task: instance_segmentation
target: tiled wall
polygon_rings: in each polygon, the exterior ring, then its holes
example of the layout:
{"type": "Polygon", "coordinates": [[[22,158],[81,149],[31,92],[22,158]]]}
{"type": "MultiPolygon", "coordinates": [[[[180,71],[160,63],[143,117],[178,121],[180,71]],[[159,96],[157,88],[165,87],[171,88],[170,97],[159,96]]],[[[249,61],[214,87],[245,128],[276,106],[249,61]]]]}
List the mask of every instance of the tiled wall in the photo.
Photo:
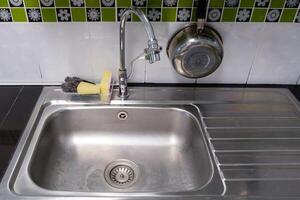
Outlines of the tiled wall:
{"type": "MultiPolygon", "coordinates": [[[[92,23],[6,23],[0,24],[0,84],[56,84],[62,82],[66,76],[73,75],[82,77],[91,80],[99,81],[104,70],[107,69],[112,71],[116,80],[119,63],[119,24],[114,22],[102,23],[92,23]]],[[[207,77],[197,80],[198,83],[276,84],[296,84],[300,75],[300,59],[299,52],[300,42],[299,38],[300,32],[300,25],[291,23],[211,23],[210,25],[218,30],[224,41],[224,59],[217,71],[207,77]]],[[[173,68],[166,54],[166,46],[169,39],[174,32],[186,23],[153,23],[159,44],[164,48],[161,54],[161,61],[151,65],[143,60],[136,62],[130,82],[179,83],[195,83],[194,79],[187,79],[177,74],[173,68]]],[[[130,61],[141,53],[146,46],[147,37],[141,23],[128,23],[127,27],[126,42],[126,57],[127,67],[130,61]]]]}
{"type": "MultiPolygon", "coordinates": [[[[195,10],[193,6],[196,0],[37,0],[0,0],[0,84],[56,84],[62,82],[65,76],[74,75],[88,79],[98,81],[105,69],[112,70],[116,79],[117,69],[119,62],[119,23],[116,22],[122,9],[133,5],[141,7],[152,22],[162,22],[153,24],[158,40],[163,49],[161,56],[161,61],[151,65],[143,60],[136,62],[133,75],[129,81],[134,82],[179,83],[194,83],[195,80],[185,78],[177,74],[173,68],[165,52],[168,40],[175,31],[194,19],[195,10]],[[53,23],[35,23],[37,22],[55,22],[53,23]],[[24,23],[11,23],[13,22],[26,22],[24,23]],[[86,21],[90,23],[81,23],[86,21]]],[[[208,77],[196,80],[199,83],[277,84],[300,84],[300,58],[299,54],[300,40],[300,23],[260,23],[264,22],[300,22],[299,8],[300,0],[209,0],[208,19],[210,25],[217,29],[223,38],[225,55],[222,63],[218,70],[208,77]],[[253,22],[251,23],[235,23],[237,22],[253,22]]],[[[147,37],[141,23],[128,23],[127,34],[126,58],[127,64],[144,50],[147,37]]],[[[136,17],[132,16],[130,21],[139,21],[136,17]]]]}
{"type": "MultiPolygon", "coordinates": [[[[118,21],[125,7],[135,6],[140,7],[147,15],[151,21],[160,22],[195,21],[195,5],[198,0],[0,0],[0,22],[81,22],[92,21],[107,22],[118,21]]],[[[300,15],[299,8],[300,0],[209,0],[209,5],[207,19],[211,22],[296,22],[300,22],[300,15]]],[[[138,21],[137,16],[132,16],[128,21],[138,21]]]]}

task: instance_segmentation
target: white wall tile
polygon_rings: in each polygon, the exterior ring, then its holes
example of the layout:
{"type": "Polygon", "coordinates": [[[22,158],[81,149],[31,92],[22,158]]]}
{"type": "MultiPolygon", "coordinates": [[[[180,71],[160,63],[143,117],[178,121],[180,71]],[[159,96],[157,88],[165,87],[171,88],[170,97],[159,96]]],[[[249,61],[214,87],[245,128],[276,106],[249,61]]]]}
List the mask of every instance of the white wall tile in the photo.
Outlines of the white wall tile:
{"type": "MultiPolygon", "coordinates": [[[[91,50],[91,54],[89,58],[93,64],[92,65],[93,73],[99,77],[105,69],[112,71],[114,76],[115,80],[117,80],[117,74],[120,63],[119,38],[119,24],[115,23],[91,23],[90,25],[91,39],[89,46],[91,50]]],[[[143,28],[140,24],[136,24],[128,23],[126,31],[126,66],[128,67],[131,60],[140,54],[144,50],[145,46],[146,36],[144,32],[143,28]]],[[[145,77],[144,73],[145,69],[145,61],[139,61],[135,63],[133,78],[128,81],[131,82],[144,82],[145,77]]]]}
{"type": "MultiPolygon", "coordinates": [[[[39,83],[44,84],[62,82],[66,75],[74,75],[93,80],[100,80],[103,71],[107,69],[112,71],[116,80],[119,63],[119,23],[12,23],[2,23],[0,29],[0,83],[22,84],[39,83]]],[[[245,83],[252,65],[252,69],[248,83],[295,84],[300,76],[300,61],[299,50],[300,42],[298,38],[300,33],[300,27],[294,24],[272,23],[211,23],[222,35],[224,42],[225,56],[222,64],[216,72],[209,76],[198,80],[199,83],[245,83]]],[[[194,83],[194,79],[187,79],[177,74],[173,68],[166,54],[166,47],[168,41],[175,31],[184,25],[183,23],[153,23],[156,34],[160,44],[163,48],[161,55],[161,61],[151,65],[143,60],[137,61],[131,82],[178,83],[194,83]]],[[[147,37],[142,24],[138,23],[128,23],[126,39],[126,62],[128,67],[130,61],[142,52],[146,46],[147,37]]]]}
{"type": "Polygon", "coordinates": [[[92,66],[93,75],[91,78],[95,80],[100,80],[104,70],[109,70],[112,72],[115,79],[117,78],[117,67],[119,62],[119,58],[117,54],[118,50],[118,45],[116,41],[118,37],[117,31],[118,27],[116,23],[89,23],[90,37],[89,46],[90,50],[90,54],[87,58],[91,60],[92,66]]]}
{"type": "Polygon", "coordinates": [[[43,82],[62,82],[66,76],[79,76],[83,78],[90,78],[92,75],[92,63],[89,57],[91,49],[90,50],[89,43],[90,34],[89,31],[88,24],[84,23],[72,23],[68,24],[52,23],[50,24],[44,23],[40,25],[39,60],[43,75],[43,82]]]}
{"type": "Polygon", "coordinates": [[[300,26],[293,24],[283,24],[276,23],[272,24],[265,24],[264,36],[262,45],[253,64],[253,68],[250,75],[249,82],[251,84],[296,84],[298,78],[300,74],[300,59],[299,52],[300,42],[299,38],[300,30],[300,26]]]}
{"type": "Polygon", "coordinates": [[[37,46],[39,42],[39,33],[35,25],[31,24],[16,24],[12,25],[3,23],[5,24],[1,24],[0,33],[0,83],[4,84],[7,83],[31,83],[42,82],[41,75],[40,77],[39,63],[38,61],[39,57],[37,49],[37,46]]]}
{"type": "Polygon", "coordinates": [[[198,79],[197,83],[225,83],[242,84],[246,83],[248,75],[252,65],[257,51],[261,42],[260,40],[263,29],[263,23],[253,23],[250,25],[247,23],[214,23],[210,25],[212,25],[220,34],[223,40],[224,50],[224,57],[222,63],[216,71],[212,74],[204,78],[198,79]]]}

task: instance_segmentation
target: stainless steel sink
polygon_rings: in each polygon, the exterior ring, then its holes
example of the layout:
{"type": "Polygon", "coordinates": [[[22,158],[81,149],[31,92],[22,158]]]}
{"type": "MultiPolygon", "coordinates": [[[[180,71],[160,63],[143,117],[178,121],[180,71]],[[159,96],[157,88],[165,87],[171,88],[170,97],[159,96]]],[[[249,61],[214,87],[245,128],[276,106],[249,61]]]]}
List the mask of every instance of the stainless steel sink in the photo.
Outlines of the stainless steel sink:
{"type": "Polygon", "coordinates": [[[58,87],[45,87],[42,92],[8,168],[0,184],[0,200],[97,200],[101,199],[128,200],[169,200],[173,199],[188,200],[241,200],[274,199],[278,200],[299,199],[299,137],[300,122],[299,102],[285,89],[216,88],[174,88],[140,87],[130,88],[130,97],[123,102],[118,96],[118,91],[114,90],[112,100],[108,103],[99,101],[99,96],[85,96],[63,93],[58,87]]]}
{"type": "Polygon", "coordinates": [[[24,141],[24,145],[10,181],[10,189],[19,196],[86,197],[99,197],[116,196],[120,197],[141,196],[198,195],[221,195],[225,189],[207,140],[202,127],[200,114],[197,106],[184,103],[180,104],[168,103],[156,104],[142,103],[115,105],[100,105],[98,100],[85,99],[75,95],[63,93],[59,90],[54,90],[50,96],[46,91],[42,95],[48,96],[36,109],[29,124],[28,134],[24,141]]]}
{"type": "MultiPolygon", "coordinates": [[[[39,186],[48,190],[86,192],[160,192],[176,192],[198,190],[210,181],[213,173],[212,166],[199,124],[195,116],[187,110],[173,107],[101,107],[84,107],[62,108],[50,115],[44,123],[39,140],[34,151],[29,168],[29,176],[39,186]],[[137,165],[137,169],[133,170],[131,181],[128,176],[121,182],[114,180],[113,184],[108,184],[111,177],[104,177],[106,167],[112,162],[116,162],[116,167],[119,159],[125,159],[133,162],[137,165]],[[127,187],[126,181],[135,183],[127,187]]],[[[128,172],[119,171],[119,176],[126,176],[128,172]]],[[[119,165],[126,167],[126,163],[119,165]]]]}

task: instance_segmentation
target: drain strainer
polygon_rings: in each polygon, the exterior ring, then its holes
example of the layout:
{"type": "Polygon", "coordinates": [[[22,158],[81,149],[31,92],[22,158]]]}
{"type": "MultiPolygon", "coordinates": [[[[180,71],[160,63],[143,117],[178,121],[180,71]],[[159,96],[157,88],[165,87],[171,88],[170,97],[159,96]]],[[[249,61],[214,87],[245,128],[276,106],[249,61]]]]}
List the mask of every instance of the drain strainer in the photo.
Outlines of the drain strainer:
{"type": "Polygon", "coordinates": [[[109,185],[116,188],[123,189],[127,188],[133,185],[136,181],[139,175],[139,170],[137,165],[133,162],[129,160],[121,159],[114,161],[111,163],[106,167],[104,177],[105,175],[105,179],[109,185]]]}

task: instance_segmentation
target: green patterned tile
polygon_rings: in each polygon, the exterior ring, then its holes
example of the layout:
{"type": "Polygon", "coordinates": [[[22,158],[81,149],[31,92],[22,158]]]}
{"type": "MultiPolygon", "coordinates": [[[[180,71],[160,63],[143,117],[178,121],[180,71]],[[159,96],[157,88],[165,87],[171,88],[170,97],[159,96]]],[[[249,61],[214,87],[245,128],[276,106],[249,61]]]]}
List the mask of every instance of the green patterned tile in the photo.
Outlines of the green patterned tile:
{"type": "Polygon", "coordinates": [[[239,5],[240,0],[225,0],[224,7],[232,8],[236,8],[240,6],[239,5]]]}
{"type": "Polygon", "coordinates": [[[26,13],[24,8],[11,8],[12,15],[14,22],[27,22],[27,18],[26,13]]]}
{"type": "Polygon", "coordinates": [[[116,0],[100,0],[101,4],[101,7],[106,7],[111,8],[116,7],[116,0]]]}
{"type": "Polygon", "coordinates": [[[254,5],[255,1],[253,0],[240,0],[241,2],[240,3],[240,7],[245,7],[252,8],[254,5]]]}
{"type": "Polygon", "coordinates": [[[71,9],[72,17],[73,21],[78,22],[82,22],[86,21],[86,17],[85,8],[73,8],[71,9]]]}
{"type": "Polygon", "coordinates": [[[131,7],[131,0],[117,0],[117,7],[131,7]]]}
{"type": "Polygon", "coordinates": [[[42,22],[42,18],[41,9],[38,7],[33,8],[33,7],[31,8],[27,8],[26,11],[28,22],[42,22]]]}
{"type": "Polygon", "coordinates": [[[107,22],[117,21],[116,20],[116,12],[115,8],[102,8],[102,21],[107,22]]]}
{"type": "Polygon", "coordinates": [[[148,7],[162,7],[162,0],[148,0],[148,7]]]}
{"type": "Polygon", "coordinates": [[[267,9],[254,9],[251,20],[251,22],[264,22],[265,20],[266,15],[267,11],[267,9]]]}
{"type": "Polygon", "coordinates": [[[42,13],[42,17],[44,22],[55,22],[57,21],[56,17],[56,13],[54,8],[43,8],[41,9],[42,13]]]}
{"type": "Polygon", "coordinates": [[[300,4],[300,1],[298,0],[287,0],[285,3],[285,8],[292,8],[296,9],[299,8],[300,4]]]}
{"type": "Polygon", "coordinates": [[[59,22],[72,22],[72,16],[70,8],[66,7],[64,8],[56,8],[56,14],[58,23],[59,22]]]}
{"type": "Polygon", "coordinates": [[[222,8],[209,8],[208,10],[207,21],[210,22],[220,22],[222,15],[222,8]]]}
{"type": "Polygon", "coordinates": [[[212,7],[223,7],[224,5],[224,0],[210,0],[210,2],[209,6],[212,7]]]}
{"type": "Polygon", "coordinates": [[[86,7],[100,7],[100,1],[96,0],[86,0],[86,7]]]}
{"type": "Polygon", "coordinates": [[[272,0],[271,3],[270,8],[283,8],[285,3],[285,0],[272,0]]]}
{"type": "Polygon", "coordinates": [[[55,3],[56,7],[69,7],[70,5],[69,0],[55,0],[55,3]]]}
{"type": "Polygon", "coordinates": [[[222,21],[225,22],[233,22],[235,21],[238,9],[236,8],[224,8],[223,12],[222,21]]]}
{"type": "Polygon", "coordinates": [[[249,22],[251,18],[252,12],[252,8],[242,8],[240,7],[237,13],[236,20],[236,22],[249,22]]]}
{"type": "Polygon", "coordinates": [[[0,0],[0,7],[8,7],[9,5],[7,0],[0,0]]]}
{"type": "MultiPolygon", "coordinates": [[[[82,22],[91,21],[118,22],[118,17],[117,12],[119,12],[123,9],[133,6],[139,7],[144,12],[151,21],[173,22],[180,21],[196,21],[196,11],[195,4],[196,0],[176,0],[175,3],[170,3],[174,1],[160,0],[112,0],[112,4],[107,0],[103,4],[103,0],[83,0],[84,4],[79,7],[71,0],[56,0],[50,5],[44,3],[44,5],[41,0],[22,0],[23,3],[19,5],[15,5],[9,2],[9,0],[0,0],[0,8],[7,9],[18,9],[11,12],[14,21],[18,22],[21,21],[35,22],[32,20],[28,20],[27,13],[32,9],[36,9],[41,11],[43,22],[82,22]],[[67,15],[67,20],[63,15],[67,15]],[[96,15],[96,19],[92,17],[96,15]],[[187,16],[182,16],[187,13],[187,16]]],[[[293,1],[281,0],[209,0],[208,8],[207,21],[216,23],[220,22],[274,22],[293,22],[300,6],[298,0],[293,1]],[[247,16],[246,20],[243,19],[247,16]]],[[[137,16],[132,15],[131,21],[136,22],[140,21],[137,16]]]]}
{"type": "Polygon", "coordinates": [[[176,20],[176,13],[177,9],[175,8],[163,8],[162,11],[162,21],[169,22],[175,22],[176,20]]]}
{"type": "Polygon", "coordinates": [[[178,6],[181,7],[193,7],[193,0],[179,0],[178,6]]]}
{"type": "Polygon", "coordinates": [[[28,7],[39,7],[40,5],[39,4],[39,0],[24,0],[25,6],[28,7]]]}
{"type": "Polygon", "coordinates": [[[256,0],[255,3],[254,7],[255,6],[257,8],[269,8],[270,2],[270,0],[256,0]]]}
{"type": "Polygon", "coordinates": [[[282,15],[280,21],[281,22],[294,22],[295,16],[297,12],[297,9],[284,9],[282,13],[282,15]]]}
{"type": "Polygon", "coordinates": [[[7,7],[0,7],[0,22],[11,22],[13,21],[10,9],[7,7]]]}
{"type": "Polygon", "coordinates": [[[278,22],[280,18],[282,10],[280,9],[269,9],[267,15],[265,22],[270,22],[275,23],[273,22],[278,22]]]}

